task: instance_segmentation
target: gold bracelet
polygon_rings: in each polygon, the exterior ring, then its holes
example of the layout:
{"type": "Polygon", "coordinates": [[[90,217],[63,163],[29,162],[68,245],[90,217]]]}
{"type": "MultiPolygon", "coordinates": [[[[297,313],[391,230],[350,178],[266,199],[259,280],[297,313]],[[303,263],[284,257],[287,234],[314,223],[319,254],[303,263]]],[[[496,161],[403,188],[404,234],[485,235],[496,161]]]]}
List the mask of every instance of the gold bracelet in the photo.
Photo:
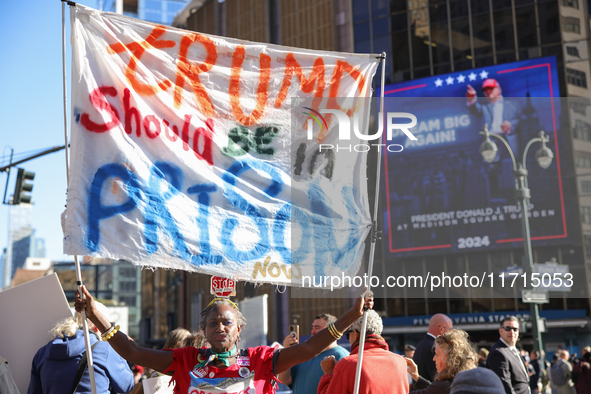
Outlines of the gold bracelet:
{"type": "Polygon", "coordinates": [[[335,324],[333,323],[332,322],[332,327],[333,333],[337,340],[341,338],[343,334],[337,329],[335,324]]]}
{"type": "Polygon", "coordinates": [[[334,337],[338,336],[335,332],[333,325],[333,323],[331,323],[328,325],[328,329],[332,336],[334,337]]]}
{"type": "Polygon", "coordinates": [[[121,326],[117,325],[111,328],[113,328],[113,329],[108,331],[107,333],[102,335],[102,339],[103,341],[107,341],[109,340],[119,331],[120,327],[121,326]]]}
{"type": "Polygon", "coordinates": [[[343,333],[339,332],[334,323],[330,323],[327,328],[332,337],[337,340],[341,338],[343,333]]]}
{"type": "Polygon", "coordinates": [[[115,327],[115,323],[112,322],[110,327],[105,331],[101,334],[101,338],[105,337],[107,335],[112,331],[113,331],[115,327]]]}

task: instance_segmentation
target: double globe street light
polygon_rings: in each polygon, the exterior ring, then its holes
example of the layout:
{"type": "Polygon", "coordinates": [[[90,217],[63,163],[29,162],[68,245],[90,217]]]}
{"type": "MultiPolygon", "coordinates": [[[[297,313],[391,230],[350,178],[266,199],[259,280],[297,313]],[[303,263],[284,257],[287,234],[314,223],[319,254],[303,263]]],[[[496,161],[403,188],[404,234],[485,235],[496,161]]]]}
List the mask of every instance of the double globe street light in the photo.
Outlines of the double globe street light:
{"type": "MultiPolygon", "coordinates": [[[[480,152],[486,162],[491,163],[495,160],[498,153],[498,147],[490,137],[496,138],[502,142],[509,152],[513,166],[513,172],[515,179],[515,196],[520,206],[522,214],[522,228],[524,243],[524,265],[528,262],[530,280],[534,270],[528,212],[528,207],[531,196],[528,186],[527,178],[528,172],[526,168],[526,160],[528,151],[531,145],[536,142],[541,142],[542,146],[536,153],[535,157],[539,164],[543,169],[547,169],[551,164],[554,157],[553,153],[545,144],[550,140],[544,131],[540,131],[539,137],[531,139],[527,144],[523,153],[521,162],[517,161],[514,153],[507,141],[503,137],[489,132],[487,124],[484,124],[484,131],[479,133],[485,136],[485,140],[480,147],[480,152]]],[[[532,322],[532,332],[534,340],[534,349],[539,351],[542,355],[542,340],[539,325],[539,309],[537,303],[530,303],[530,311],[532,322]]]]}

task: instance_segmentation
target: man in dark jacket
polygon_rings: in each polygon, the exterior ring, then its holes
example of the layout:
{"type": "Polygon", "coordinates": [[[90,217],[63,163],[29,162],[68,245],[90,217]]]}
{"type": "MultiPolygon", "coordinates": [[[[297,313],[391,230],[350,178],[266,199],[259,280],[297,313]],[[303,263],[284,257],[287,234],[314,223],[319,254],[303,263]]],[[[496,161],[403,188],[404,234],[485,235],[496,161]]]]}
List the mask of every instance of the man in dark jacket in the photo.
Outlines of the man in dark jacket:
{"type": "Polygon", "coordinates": [[[533,368],[534,372],[530,377],[530,389],[532,393],[538,393],[541,386],[541,381],[542,373],[544,370],[544,366],[543,362],[540,358],[540,352],[536,350],[532,350],[530,353],[530,364],[533,368]]]}
{"type": "Polygon", "coordinates": [[[515,346],[519,335],[519,325],[516,317],[511,316],[504,319],[499,330],[500,338],[492,347],[487,360],[488,367],[499,376],[505,389],[506,394],[530,394],[529,377],[526,367],[518,351],[515,346]]]}
{"type": "Polygon", "coordinates": [[[417,344],[413,360],[418,368],[419,375],[429,381],[434,381],[434,378],[437,372],[434,360],[434,341],[437,336],[444,334],[452,328],[453,324],[450,318],[443,314],[436,314],[430,319],[428,332],[424,338],[417,344]]]}

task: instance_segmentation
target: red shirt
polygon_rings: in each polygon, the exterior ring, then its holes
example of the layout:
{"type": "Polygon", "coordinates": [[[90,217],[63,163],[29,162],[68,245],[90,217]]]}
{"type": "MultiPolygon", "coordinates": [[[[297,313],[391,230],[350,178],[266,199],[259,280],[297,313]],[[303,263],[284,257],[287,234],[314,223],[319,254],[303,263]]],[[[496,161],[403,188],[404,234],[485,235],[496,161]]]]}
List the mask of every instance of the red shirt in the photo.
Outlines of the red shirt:
{"type": "Polygon", "coordinates": [[[199,349],[192,347],[187,347],[173,350],[173,361],[164,373],[175,371],[170,382],[175,382],[174,394],[274,394],[276,377],[273,372],[273,357],[274,349],[265,345],[253,348],[248,348],[248,357],[239,357],[234,365],[226,368],[219,368],[209,365],[204,367],[196,368],[199,349]]]}
{"type": "MultiPolygon", "coordinates": [[[[393,394],[409,394],[409,388],[407,373],[407,366],[404,358],[366,340],[364,349],[359,391],[360,394],[384,393],[393,394]]],[[[325,374],[321,379],[317,390],[317,394],[349,394],[354,392],[354,386],[359,346],[352,351],[350,355],[338,361],[332,374],[325,374]]]]}

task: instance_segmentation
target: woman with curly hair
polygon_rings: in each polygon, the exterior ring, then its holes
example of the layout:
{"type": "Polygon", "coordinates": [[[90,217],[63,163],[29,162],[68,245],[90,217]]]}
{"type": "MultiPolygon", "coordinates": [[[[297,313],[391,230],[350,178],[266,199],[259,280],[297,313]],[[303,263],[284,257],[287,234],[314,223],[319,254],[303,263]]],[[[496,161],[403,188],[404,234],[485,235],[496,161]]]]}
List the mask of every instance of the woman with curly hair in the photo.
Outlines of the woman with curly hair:
{"type": "Polygon", "coordinates": [[[413,384],[410,389],[411,392],[417,394],[450,394],[452,381],[459,372],[475,368],[477,362],[474,351],[465,331],[457,329],[451,329],[446,334],[438,336],[435,340],[435,355],[433,359],[436,364],[437,374],[433,383],[418,375],[418,369],[416,364],[411,359],[406,358],[409,369],[408,371],[413,380],[413,384]]]}

